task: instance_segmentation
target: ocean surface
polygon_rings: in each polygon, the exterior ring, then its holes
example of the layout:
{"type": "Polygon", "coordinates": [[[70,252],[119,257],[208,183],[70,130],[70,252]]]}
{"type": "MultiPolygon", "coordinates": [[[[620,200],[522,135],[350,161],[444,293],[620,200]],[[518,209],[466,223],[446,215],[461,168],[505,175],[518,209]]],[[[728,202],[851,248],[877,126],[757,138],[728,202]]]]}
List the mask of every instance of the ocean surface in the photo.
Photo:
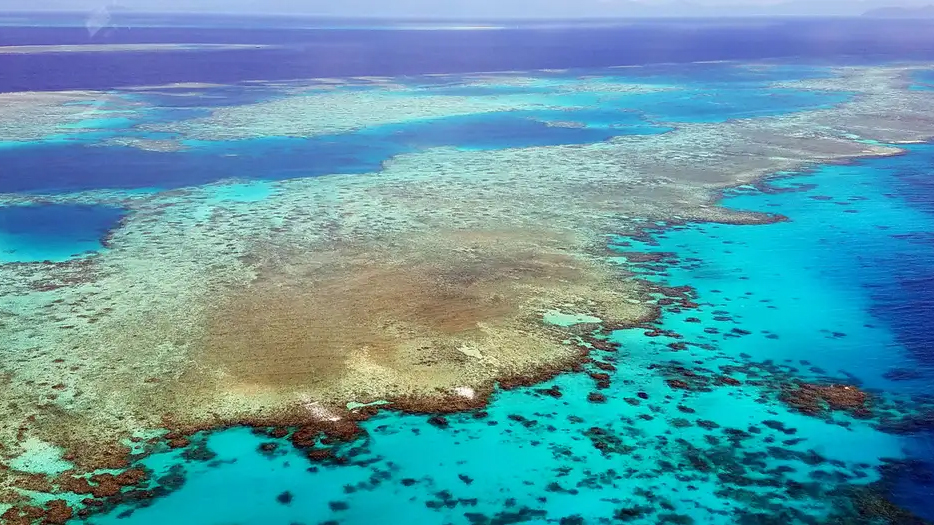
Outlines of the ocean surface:
{"type": "Polygon", "coordinates": [[[188,16],[182,18],[146,17],[116,14],[103,23],[92,16],[64,16],[52,27],[41,17],[30,26],[0,25],[0,45],[35,45],[149,43],[221,43],[271,45],[268,49],[211,52],[87,54],[0,55],[0,90],[107,89],[119,86],[159,84],[173,82],[216,82],[372,75],[396,76],[417,74],[612,66],[772,58],[787,58],[844,62],[926,59],[934,57],[934,20],[820,19],[760,19],[720,21],[624,21],[595,24],[551,24],[512,22],[505,24],[467,24],[491,29],[447,30],[452,23],[391,23],[375,21],[369,24],[327,19],[246,19],[188,16]]]}
{"type": "MultiPolygon", "coordinates": [[[[660,368],[678,366],[701,374],[727,365],[763,383],[778,377],[844,380],[885,399],[929,399],[934,372],[934,181],[934,145],[910,145],[903,155],[776,174],[763,184],[726,191],[724,206],[781,214],[790,220],[768,225],[646,224],[646,237],[612,237],[612,249],[664,253],[662,262],[618,261],[647,280],[694,288],[699,309],[662,312],[658,330],[676,332],[692,343],[673,365],[668,346],[681,340],[635,328],[612,333],[623,350],[614,354],[596,351],[594,357],[614,365],[606,405],[587,402],[594,381],[585,373],[565,374],[543,385],[498,392],[485,412],[447,416],[448,426],[429,423],[429,416],[384,412],[363,424],[367,437],[334,448],[345,464],[311,463],[288,443],[242,427],[197,435],[187,450],[160,452],[141,461],[154,471],[166,495],[153,500],[127,502],[86,521],[100,525],[204,524],[557,523],[786,523],[827,510],[774,496],[793,487],[833,502],[836,486],[858,480],[877,483],[897,503],[925,519],[934,519],[934,422],[922,416],[912,428],[874,428],[840,417],[834,424],[762,403],[757,388],[713,389],[672,403],[660,368]],[[719,483],[691,474],[704,469],[718,473],[719,483]],[[560,400],[541,392],[553,384],[561,388],[560,400]]],[[[557,117],[545,109],[409,121],[309,139],[270,137],[233,141],[191,141],[179,152],[98,146],[113,137],[163,138],[138,126],[206,115],[213,107],[252,103],[274,96],[270,90],[246,85],[201,88],[197,97],[142,92],[131,95],[153,107],[125,118],[92,118],[31,143],[0,142],[0,193],[56,196],[86,191],[128,195],[238,180],[242,187],[220,186],[217,199],[263,199],[269,181],[332,174],[350,175],[373,171],[395,155],[440,146],[481,149],[596,143],[617,136],[662,134],[675,125],[774,115],[825,107],[848,100],[849,93],[766,90],[767,83],[826,76],[826,65],[934,59],[934,21],[783,20],[744,24],[650,22],[594,27],[520,27],[467,31],[333,26],[309,30],[280,20],[257,27],[222,19],[163,20],[126,19],[90,31],[84,21],[65,18],[28,25],[0,25],[0,45],[167,42],[272,44],[272,49],[241,51],[0,55],[0,91],[102,89],[181,82],[217,83],[363,75],[405,76],[397,81],[454,96],[485,96],[489,89],[451,84],[424,74],[567,68],[553,77],[593,74],[605,66],[644,65],[615,72],[630,79],[685,86],[677,92],[623,94],[609,102],[575,95],[585,109],[560,113],[580,127],[546,126],[557,117]],[[756,71],[696,60],[782,59],[779,67],[756,71]]],[[[111,205],[45,204],[0,207],[0,263],[70,260],[106,249],[106,238],[127,212],[111,205]]],[[[934,76],[918,75],[917,89],[932,89],[934,76]]]]}

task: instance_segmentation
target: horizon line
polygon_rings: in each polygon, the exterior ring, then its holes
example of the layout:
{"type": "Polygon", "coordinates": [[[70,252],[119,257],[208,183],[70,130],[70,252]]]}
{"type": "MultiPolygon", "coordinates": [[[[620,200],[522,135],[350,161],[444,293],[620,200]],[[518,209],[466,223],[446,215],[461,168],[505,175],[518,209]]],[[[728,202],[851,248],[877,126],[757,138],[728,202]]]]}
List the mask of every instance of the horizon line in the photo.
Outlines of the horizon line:
{"type": "Polygon", "coordinates": [[[282,12],[234,12],[194,11],[150,11],[111,6],[89,10],[56,10],[0,9],[0,17],[8,15],[85,15],[107,9],[113,15],[126,14],[149,16],[184,15],[211,16],[226,18],[255,17],[262,18],[312,18],[337,20],[430,21],[536,21],[615,22],[635,19],[648,20],[693,20],[784,19],[788,18],[803,19],[853,19],[868,18],[865,13],[855,14],[814,14],[774,13],[712,14],[708,15],[700,14],[685,15],[643,14],[574,17],[568,16],[525,16],[475,17],[432,15],[342,15],[307,12],[290,13],[282,12]]]}

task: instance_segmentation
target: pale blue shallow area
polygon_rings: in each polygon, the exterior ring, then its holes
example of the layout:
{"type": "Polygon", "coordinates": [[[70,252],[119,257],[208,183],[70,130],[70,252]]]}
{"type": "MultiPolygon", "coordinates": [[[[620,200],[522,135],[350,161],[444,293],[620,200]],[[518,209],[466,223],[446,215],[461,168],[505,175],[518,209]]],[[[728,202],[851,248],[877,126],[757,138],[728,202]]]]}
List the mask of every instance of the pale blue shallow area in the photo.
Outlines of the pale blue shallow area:
{"type": "Polygon", "coordinates": [[[542,82],[525,85],[477,85],[463,86],[449,79],[437,80],[435,84],[414,84],[434,95],[481,96],[532,94],[547,95],[564,103],[578,103],[597,106],[603,109],[624,108],[645,116],[649,121],[668,122],[720,122],[731,119],[778,115],[798,111],[831,107],[850,99],[853,94],[772,88],[771,83],[826,77],[827,69],[816,66],[800,66],[785,64],[771,64],[761,67],[739,67],[734,64],[722,63],[583,70],[572,70],[555,73],[541,72],[542,82]],[[554,95],[554,87],[547,82],[563,82],[578,77],[607,85],[607,92],[554,95]],[[612,88],[615,84],[640,83],[673,87],[678,90],[631,94],[614,94],[612,88]]]}
{"type": "Polygon", "coordinates": [[[913,78],[916,83],[910,87],[913,89],[924,90],[934,90],[934,71],[928,70],[923,71],[918,71],[913,74],[913,78]]]}
{"type": "Polygon", "coordinates": [[[648,95],[639,95],[637,108],[650,120],[664,122],[721,122],[732,119],[761,117],[785,114],[796,111],[828,108],[847,101],[851,96],[844,93],[813,92],[789,89],[769,89],[756,85],[743,87],[727,87],[716,89],[712,86],[670,93],[664,92],[648,95]]]}
{"type": "MultiPolygon", "coordinates": [[[[902,279],[934,274],[934,245],[916,240],[934,230],[934,218],[914,179],[934,164],[934,146],[911,146],[906,156],[868,160],[853,165],[820,167],[811,173],[780,177],[762,190],[746,186],[730,193],[724,203],[730,207],[784,214],[790,221],[758,226],[695,224],[655,230],[650,243],[619,237],[612,243],[620,249],[672,253],[663,264],[625,263],[649,280],[695,287],[699,308],[664,312],[659,328],[680,333],[681,339],[647,336],[644,329],[617,331],[612,338],[623,346],[618,354],[594,352],[594,357],[616,362],[604,405],[586,401],[595,384],[585,373],[565,375],[543,386],[557,385],[563,394],[558,400],[531,388],[498,393],[482,419],[469,414],[449,416],[450,428],[435,428],[424,417],[385,413],[365,423],[368,438],[336,449],[350,461],[342,467],[312,464],[283,440],[277,454],[260,454],[259,445],[273,440],[239,428],[207,436],[207,447],[218,455],[212,462],[184,461],[177,452],[154,455],[143,462],[159,474],[183,467],[188,479],[179,490],[141,509],[120,508],[91,521],[98,524],[148,524],[182,522],[210,524],[517,523],[577,523],[622,516],[632,523],[758,523],[767,517],[795,524],[796,510],[820,517],[823,510],[803,505],[835,501],[828,494],[809,501],[786,498],[789,482],[816,483],[818,491],[839,488],[844,479],[856,484],[876,482],[881,458],[912,459],[923,464],[932,459],[924,432],[898,436],[838,413],[830,422],[789,411],[763,386],[724,387],[686,394],[667,387],[663,368],[675,362],[692,370],[725,370],[738,379],[780,380],[829,378],[861,386],[884,397],[927,392],[930,381],[930,340],[908,332],[884,306],[894,297],[905,303],[923,297],[904,297],[902,279]],[[723,474],[776,480],[777,487],[749,487],[723,474]],[[765,507],[739,490],[769,495],[776,507],[765,507]],[[609,437],[609,452],[599,452],[592,441],[600,432],[609,437]],[[908,381],[886,373],[906,368],[918,373],[908,381]],[[740,441],[729,441],[730,428],[749,433],[740,441]],[[689,346],[673,353],[668,345],[681,340],[689,346]],[[719,428],[701,428],[700,420],[713,421],[719,428]],[[895,258],[903,261],[899,271],[892,271],[895,258]],[[698,471],[698,460],[713,470],[698,471]],[[766,393],[769,403],[757,402],[766,393]]],[[[928,516],[928,486],[918,480],[897,480],[904,489],[893,498],[928,516]]],[[[929,321],[925,303],[907,309],[917,324],[929,321]]]]}
{"type": "Polygon", "coordinates": [[[73,123],[67,124],[60,126],[64,130],[91,129],[125,129],[135,124],[135,121],[126,117],[101,117],[99,118],[89,118],[73,123]]]}
{"type": "MultiPolygon", "coordinates": [[[[120,92],[130,101],[150,104],[131,114],[108,117],[106,111],[90,109],[86,119],[68,124],[57,133],[37,142],[0,142],[0,192],[57,193],[101,189],[167,189],[211,183],[232,178],[277,179],[334,174],[352,174],[378,170],[392,156],[432,147],[451,146],[468,149],[495,149],[599,142],[619,135],[650,135],[670,131],[672,123],[711,122],[775,115],[828,107],[849,99],[850,94],[772,88],[771,82],[809,78],[826,74],[823,68],[785,65],[751,68],[727,64],[701,64],[684,66],[580,70],[558,73],[541,73],[539,84],[518,87],[506,85],[463,86],[456,77],[441,79],[419,77],[411,82],[414,92],[399,92],[406,97],[446,93],[483,97],[522,93],[541,104],[568,108],[484,113],[373,126],[354,132],[304,139],[273,137],[232,142],[187,141],[184,151],[158,152],[118,146],[98,147],[101,142],[113,138],[172,140],[173,134],[154,132],[140,126],[202,116],[213,107],[257,102],[277,96],[269,86],[250,84],[204,88],[120,92]],[[598,75],[607,92],[557,92],[550,82],[571,86],[578,77],[598,75]],[[612,85],[645,82],[678,87],[673,91],[626,94],[614,93],[612,85]]],[[[341,89],[373,89],[352,85],[341,89]]]]}
{"type": "Polygon", "coordinates": [[[693,84],[702,84],[721,87],[778,82],[824,78],[830,75],[827,67],[818,63],[768,62],[747,65],[736,62],[724,61],[726,62],[702,62],[687,64],[649,64],[645,66],[614,68],[616,72],[626,77],[652,83],[693,84]]]}

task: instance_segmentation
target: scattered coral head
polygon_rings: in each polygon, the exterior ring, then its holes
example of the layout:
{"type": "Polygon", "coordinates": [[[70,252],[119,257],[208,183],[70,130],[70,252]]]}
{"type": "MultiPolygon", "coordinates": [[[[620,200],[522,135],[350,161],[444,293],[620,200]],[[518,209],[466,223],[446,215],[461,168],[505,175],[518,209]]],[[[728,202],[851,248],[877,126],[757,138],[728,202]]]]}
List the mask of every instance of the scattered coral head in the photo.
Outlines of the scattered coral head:
{"type": "Polygon", "coordinates": [[[869,395],[856,386],[841,384],[820,385],[811,383],[798,382],[791,385],[784,386],[780,395],[780,399],[790,406],[803,413],[813,415],[820,415],[830,411],[848,411],[858,415],[868,412],[869,395]]]}

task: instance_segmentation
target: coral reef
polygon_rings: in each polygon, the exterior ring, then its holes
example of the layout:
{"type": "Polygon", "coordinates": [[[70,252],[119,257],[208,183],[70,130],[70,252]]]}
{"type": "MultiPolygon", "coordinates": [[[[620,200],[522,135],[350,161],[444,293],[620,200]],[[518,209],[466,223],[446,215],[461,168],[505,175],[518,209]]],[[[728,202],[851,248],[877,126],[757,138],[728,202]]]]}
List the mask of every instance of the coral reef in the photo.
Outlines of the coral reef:
{"type": "Polygon", "coordinates": [[[857,415],[870,415],[867,405],[870,400],[869,395],[855,386],[838,384],[823,385],[804,383],[798,383],[792,386],[785,387],[780,397],[782,401],[802,412],[809,414],[819,414],[827,410],[845,410],[850,411],[857,415]]]}
{"type": "MultiPolygon", "coordinates": [[[[698,306],[690,289],[665,288],[635,275],[606,252],[608,233],[639,235],[693,221],[761,225],[781,217],[716,207],[721,190],[807,164],[899,153],[866,140],[915,141],[934,135],[933,94],[903,89],[904,68],[849,69],[821,84],[860,95],[836,107],[780,116],[713,123],[684,123],[664,135],[618,137],[596,144],[479,150],[439,148],[397,156],[372,173],[288,179],[270,183],[270,196],[260,200],[216,199],[217,193],[240,181],[137,195],[92,191],[72,195],[2,196],[6,201],[117,202],[131,213],[107,239],[108,251],[76,262],[0,265],[0,336],[7,342],[0,355],[9,364],[0,381],[0,442],[6,463],[41,450],[57,450],[68,466],[41,479],[23,478],[4,468],[0,473],[3,488],[51,483],[52,494],[65,489],[104,500],[134,489],[143,479],[138,472],[87,475],[99,468],[127,469],[134,456],[126,442],[140,430],[166,429],[171,432],[142,442],[143,450],[190,447],[195,432],[239,425],[273,429],[317,461],[338,461],[329,446],[360,437],[358,421],[373,416],[377,407],[348,409],[348,403],[386,402],[386,409],[433,414],[432,425],[448,427],[447,413],[483,408],[496,386],[507,389],[544,382],[564,371],[587,370],[597,390],[586,396],[595,405],[607,402],[613,372],[627,364],[604,356],[589,364],[589,353],[617,350],[605,337],[612,330],[640,325],[649,338],[675,339],[666,348],[682,356],[695,347],[650,322],[661,308],[691,309],[698,306]],[[563,325],[545,321],[550,311],[589,320],[563,325]]],[[[507,94],[490,100],[415,93],[397,86],[345,92],[292,86],[280,99],[217,110],[209,117],[162,126],[183,138],[242,139],[267,135],[316,136],[405,121],[526,108],[541,101],[507,94]]],[[[852,385],[785,382],[785,400],[805,412],[844,411],[861,416],[870,397],[852,385]]],[[[665,377],[671,396],[762,386],[727,369],[703,371],[686,364],[660,363],[651,371],[665,377]]],[[[13,95],[14,105],[45,115],[33,128],[8,133],[15,140],[40,139],[77,114],[60,109],[61,102],[113,96],[101,94],[13,95]]],[[[0,502],[21,505],[7,511],[9,520],[59,519],[78,510],[56,502],[40,509],[3,490],[0,502]]],[[[587,435],[603,453],[630,453],[629,446],[598,428],[587,435]]],[[[625,258],[661,273],[668,256],[645,256],[633,251],[625,258]]],[[[686,463],[705,473],[725,462],[689,451],[686,463]]],[[[631,392],[627,407],[649,407],[661,395],[631,392]]],[[[723,439],[739,442],[755,432],[725,428],[723,439]]],[[[539,393],[558,402],[572,396],[552,387],[539,393]]],[[[3,137],[21,117],[0,116],[3,137]]],[[[672,427],[686,430],[702,423],[681,418],[672,427]]],[[[740,338],[749,332],[712,328],[740,338]]]]}

